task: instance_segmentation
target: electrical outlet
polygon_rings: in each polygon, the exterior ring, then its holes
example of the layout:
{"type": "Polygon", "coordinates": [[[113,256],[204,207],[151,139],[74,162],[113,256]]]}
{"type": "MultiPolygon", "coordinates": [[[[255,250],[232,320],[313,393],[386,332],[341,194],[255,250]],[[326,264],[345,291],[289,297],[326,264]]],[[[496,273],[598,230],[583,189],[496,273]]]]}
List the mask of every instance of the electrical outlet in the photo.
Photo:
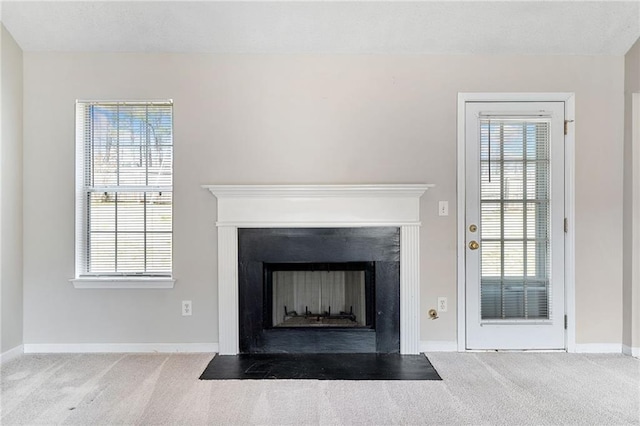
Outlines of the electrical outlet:
{"type": "Polygon", "coordinates": [[[449,214],[449,210],[448,201],[439,201],[438,209],[439,215],[440,216],[448,216],[449,214]]]}
{"type": "Polygon", "coordinates": [[[438,308],[438,312],[447,312],[447,307],[448,309],[447,302],[447,298],[445,297],[438,297],[438,305],[437,303],[438,308]]]}
{"type": "Polygon", "coordinates": [[[192,314],[192,301],[182,301],[182,316],[191,316],[192,314]]]}

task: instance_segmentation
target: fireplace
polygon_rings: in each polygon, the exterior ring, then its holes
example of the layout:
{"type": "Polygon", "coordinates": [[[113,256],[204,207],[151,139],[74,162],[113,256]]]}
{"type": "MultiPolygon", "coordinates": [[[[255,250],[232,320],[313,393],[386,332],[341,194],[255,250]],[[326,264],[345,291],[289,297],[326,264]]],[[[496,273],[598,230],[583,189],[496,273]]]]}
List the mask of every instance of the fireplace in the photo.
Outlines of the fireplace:
{"type": "Polygon", "coordinates": [[[239,321],[240,353],[400,353],[400,229],[393,227],[368,227],[364,228],[302,228],[238,229],[239,289],[239,321]]]}
{"type": "MultiPolygon", "coordinates": [[[[234,355],[247,350],[246,342],[255,341],[265,352],[264,335],[269,346],[275,341],[270,336],[288,335],[287,339],[303,346],[310,340],[332,333],[335,346],[341,341],[357,341],[362,347],[349,349],[358,352],[398,352],[405,354],[419,354],[420,277],[419,268],[420,226],[419,199],[432,184],[378,184],[373,185],[203,185],[217,198],[218,306],[218,340],[220,355],[234,355]],[[302,264],[341,264],[372,263],[374,277],[373,292],[374,307],[372,321],[352,327],[340,326],[314,327],[308,324],[298,327],[279,327],[274,319],[273,295],[265,297],[265,274],[270,275],[269,268],[291,268],[285,265],[302,264]],[[244,246],[251,254],[258,245],[244,245],[242,235],[256,235],[261,232],[290,235],[310,231],[318,236],[333,233],[339,237],[322,237],[305,245],[310,249],[324,245],[327,256],[308,257],[302,244],[286,244],[289,255],[274,255],[277,251],[266,249],[256,258],[247,261],[240,260],[244,246]],[[396,248],[357,253],[353,248],[372,247],[373,238],[363,236],[368,231],[375,232],[394,232],[396,248]],[[339,232],[350,234],[355,240],[338,250],[336,246],[346,240],[339,232]],[[247,287],[242,282],[248,273],[254,285],[247,287]],[[379,257],[381,253],[394,253],[392,258],[379,257]],[[253,302],[251,310],[244,307],[247,302],[253,302]],[[305,338],[298,338],[295,333],[304,334],[305,338]]],[[[313,313],[330,313],[319,305],[320,309],[308,308],[313,313]]],[[[301,309],[295,308],[297,316],[305,316],[301,309]]],[[[378,239],[388,245],[389,238],[378,239]]]]}
{"type": "Polygon", "coordinates": [[[302,262],[298,263],[264,263],[264,289],[265,305],[264,328],[374,328],[375,262],[322,263],[314,262],[302,262]]]}

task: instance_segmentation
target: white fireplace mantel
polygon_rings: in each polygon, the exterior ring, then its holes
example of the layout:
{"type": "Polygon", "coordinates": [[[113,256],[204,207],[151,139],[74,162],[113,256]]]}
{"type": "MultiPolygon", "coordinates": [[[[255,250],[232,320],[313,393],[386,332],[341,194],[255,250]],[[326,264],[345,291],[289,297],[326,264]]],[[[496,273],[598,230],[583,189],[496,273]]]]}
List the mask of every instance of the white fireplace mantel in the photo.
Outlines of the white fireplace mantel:
{"type": "Polygon", "coordinates": [[[219,354],[237,354],[239,350],[238,319],[238,228],[335,227],[358,227],[391,226],[400,228],[400,350],[402,354],[417,354],[419,350],[419,287],[420,283],[419,264],[419,228],[420,224],[419,199],[426,190],[435,185],[425,184],[383,184],[379,185],[202,185],[218,199],[217,216],[218,238],[219,354]]]}

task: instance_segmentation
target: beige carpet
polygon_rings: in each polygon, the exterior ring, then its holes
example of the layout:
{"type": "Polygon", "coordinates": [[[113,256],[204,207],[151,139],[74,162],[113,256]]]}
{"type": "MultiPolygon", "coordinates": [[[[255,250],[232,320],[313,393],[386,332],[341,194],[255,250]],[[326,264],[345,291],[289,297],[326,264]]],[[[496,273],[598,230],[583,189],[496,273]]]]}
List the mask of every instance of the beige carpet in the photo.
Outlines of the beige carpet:
{"type": "Polygon", "coordinates": [[[198,377],[212,357],[208,354],[87,354],[25,355],[1,365],[0,424],[71,424],[216,425],[340,425],[442,424],[505,425],[581,424],[604,425],[640,424],[640,360],[620,355],[589,355],[554,353],[434,353],[427,355],[444,381],[317,381],[305,380],[225,381],[199,381],[198,377]]]}

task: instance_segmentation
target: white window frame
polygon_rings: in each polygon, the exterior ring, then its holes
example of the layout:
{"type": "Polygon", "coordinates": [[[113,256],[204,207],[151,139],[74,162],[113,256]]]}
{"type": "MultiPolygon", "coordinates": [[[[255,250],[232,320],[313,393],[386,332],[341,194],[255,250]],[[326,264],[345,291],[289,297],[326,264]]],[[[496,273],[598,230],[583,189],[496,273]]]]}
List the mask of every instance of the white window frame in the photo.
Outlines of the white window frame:
{"type": "MultiPolygon", "coordinates": [[[[74,116],[76,127],[76,152],[75,163],[76,167],[75,208],[75,276],[71,281],[75,288],[82,289],[103,289],[107,288],[118,289],[164,289],[173,288],[176,280],[172,276],[145,276],[125,275],[120,276],[114,275],[86,275],[84,269],[87,253],[84,247],[86,243],[87,225],[86,221],[87,213],[85,182],[85,142],[82,136],[82,129],[78,129],[78,119],[74,116]]],[[[159,101],[98,101],[94,100],[88,101],[77,100],[76,105],[82,103],[119,103],[123,104],[138,103],[151,103],[159,101]]],[[[163,103],[174,103],[170,100],[162,100],[163,103]]]]}

